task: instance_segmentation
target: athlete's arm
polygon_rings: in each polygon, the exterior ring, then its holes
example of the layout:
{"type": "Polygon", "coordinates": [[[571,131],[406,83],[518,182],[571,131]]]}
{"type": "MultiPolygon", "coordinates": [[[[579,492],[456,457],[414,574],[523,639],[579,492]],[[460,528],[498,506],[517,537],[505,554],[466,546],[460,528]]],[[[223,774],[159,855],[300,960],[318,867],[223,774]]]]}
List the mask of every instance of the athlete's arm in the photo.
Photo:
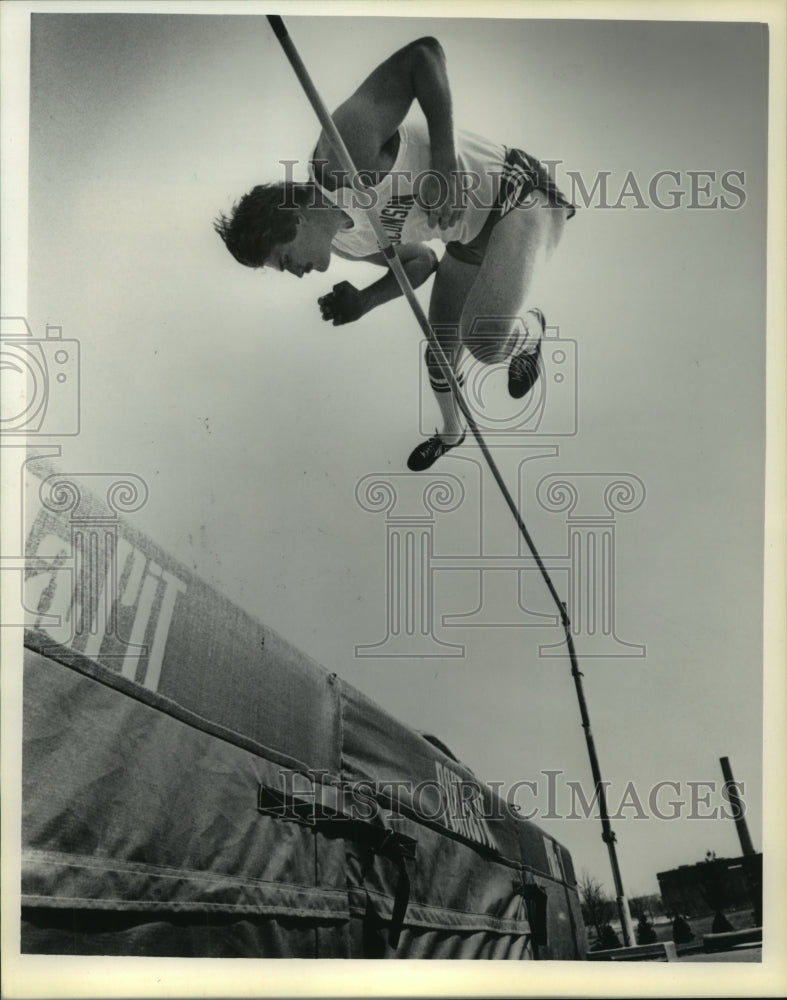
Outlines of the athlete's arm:
{"type": "MultiPolygon", "coordinates": [[[[373,309],[401,295],[401,290],[395,277],[388,267],[383,254],[379,253],[361,259],[367,262],[386,267],[387,273],[376,282],[360,290],[347,281],[335,285],[331,291],[318,300],[322,318],[336,325],[342,325],[357,320],[373,309]]],[[[432,249],[424,244],[409,244],[395,248],[412,287],[416,288],[425,282],[438,266],[437,256],[432,249]]],[[[332,252],[345,259],[360,260],[334,248],[332,252]]]]}
{"type": "MultiPolygon", "coordinates": [[[[439,223],[442,229],[454,224],[460,213],[455,196],[457,163],[455,145],[452,101],[443,49],[435,38],[425,37],[406,45],[383,62],[335,112],[333,119],[359,172],[386,172],[390,165],[385,156],[385,149],[408,113],[414,101],[419,103],[428,124],[433,169],[448,180],[447,189],[434,179],[435,199],[430,195],[424,199],[435,206],[429,213],[431,226],[439,223]]],[[[332,153],[320,142],[328,161],[327,173],[341,173],[332,153]]]]}

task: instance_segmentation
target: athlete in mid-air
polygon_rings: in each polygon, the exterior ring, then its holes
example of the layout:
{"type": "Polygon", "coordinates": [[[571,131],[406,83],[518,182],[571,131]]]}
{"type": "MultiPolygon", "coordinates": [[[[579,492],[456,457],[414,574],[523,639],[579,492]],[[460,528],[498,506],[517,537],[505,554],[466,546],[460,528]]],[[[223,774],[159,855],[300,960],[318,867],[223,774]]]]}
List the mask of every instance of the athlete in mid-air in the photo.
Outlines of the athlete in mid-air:
{"type": "MultiPolygon", "coordinates": [[[[373,204],[414,288],[436,273],[427,317],[446,356],[457,372],[464,349],[486,365],[508,361],[508,390],[516,398],[524,397],[538,378],[544,316],[531,308],[520,321],[536,269],[555,248],[574,210],[538,160],[526,153],[454,128],[452,102],[444,53],[437,39],[426,37],[410,43],[382,63],[332,115],[367,191],[359,193],[335,156],[324,133],[320,136],[309,166],[309,181],[300,184],[289,181],[257,186],[214,224],[234,258],[246,266],[271,268],[298,276],[327,270],[332,255],[386,266],[365,209],[373,204]],[[405,121],[414,101],[420,105],[424,121],[405,121]],[[427,243],[437,238],[446,246],[440,261],[427,243]]],[[[424,358],[443,422],[442,431],[415,447],[406,464],[413,472],[428,469],[441,455],[464,441],[465,429],[448,382],[429,347],[424,358]]],[[[317,300],[323,319],[337,325],[352,322],[402,293],[391,271],[361,290],[344,281],[317,300]]]]}

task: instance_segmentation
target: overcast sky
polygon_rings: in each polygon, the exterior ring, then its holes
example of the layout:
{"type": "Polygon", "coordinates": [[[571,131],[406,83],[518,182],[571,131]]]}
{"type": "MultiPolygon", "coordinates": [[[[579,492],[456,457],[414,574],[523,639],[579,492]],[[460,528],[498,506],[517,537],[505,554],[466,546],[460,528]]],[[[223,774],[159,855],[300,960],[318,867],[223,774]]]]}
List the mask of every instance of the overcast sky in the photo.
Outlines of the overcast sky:
{"type": "MultiPolygon", "coordinates": [[[[420,332],[402,299],[340,330],[323,325],[315,302],[335,281],[375,281],[378,270],[336,260],[328,274],[303,278],[254,272],[235,264],[211,229],[212,218],[256,183],[281,177],[280,159],[306,159],[319,131],[313,115],[263,17],[44,15],[32,20],[28,318],[37,336],[51,322],[82,344],[82,433],[63,445],[62,469],[134,472],[147,481],[151,498],[132,522],[246,610],[410,725],[436,733],[482,778],[509,783],[555,771],[592,789],[568,662],[538,654],[561,637],[554,627],[515,627],[516,574],[468,568],[436,573],[435,596],[440,637],[465,649],[461,658],[356,657],[354,648],[385,637],[385,519],[358,506],[355,486],[368,474],[399,475],[420,435],[420,332]],[[470,614],[482,602],[508,627],[443,625],[441,615],[470,614]]],[[[620,209],[580,209],[539,287],[537,302],[562,339],[576,344],[577,434],[532,436],[495,452],[538,546],[557,566],[566,552],[566,515],[540,507],[535,488],[546,475],[633,477],[645,486],[642,506],[616,516],[616,631],[620,639],[645,648],[645,655],[581,660],[596,742],[613,809],[630,781],[644,801],[657,781],[680,781],[685,818],[692,781],[722,781],[718,758],[727,755],[744,790],[752,839],[761,848],[767,34],[752,24],[290,17],[290,32],[328,107],[334,107],[388,54],[421,34],[437,35],[447,54],[457,125],[558,162],[557,182],[568,189],[572,170],[588,185],[604,170],[613,204],[631,170],[645,198],[626,197],[620,209]],[[723,195],[721,176],[736,171],[730,208],[691,208],[691,170],[714,173],[698,203],[723,195]],[[652,177],[664,169],[678,172],[658,189],[684,191],[681,207],[660,211],[647,191],[652,177]]],[[[653,817],[614,821],[627,894],[657,891],[656,871],[700,860],[709,849],[727,857],[741,853],[732,821],[665,821],[653,817]]],[[[480,481],[480,454],[469,444],[433,469],[459,478],[466,491],[462,505],[434,521],[435,551],[444,556],[517,553],[517,534],[498,494],[480,481]]],[[[597,821],[546,820],[541,825],[571,849],[577,868],[612,884],[597,821]]],[[[523,602],[529,610],[550,612],[549,600],[535,574],[526,573],[523,602]]],[[[485,387],[491,413],[507,414],[503,372],[485,387]]],[[[439,418],[425,395],[427,434],[439,418]]],[[[552,420],[564,419],[571,400],[562,396],[552,420]]],[[[558,569],[555,584],[566,595],[567,577],[558,569]]]]}

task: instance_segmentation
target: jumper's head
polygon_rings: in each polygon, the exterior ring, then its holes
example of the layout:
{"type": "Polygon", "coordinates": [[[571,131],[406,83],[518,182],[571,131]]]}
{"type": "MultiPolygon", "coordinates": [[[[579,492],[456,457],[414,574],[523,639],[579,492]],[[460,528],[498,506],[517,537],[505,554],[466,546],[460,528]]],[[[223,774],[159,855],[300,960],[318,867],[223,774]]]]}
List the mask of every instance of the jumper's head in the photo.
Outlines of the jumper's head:
{"type": "Polygon", "coordinates": [[[344,222],[343,212],[320,197],[314,184],[282,182],[258,185],[235,204],[229,217],[222,214],[214,221],[214,228],[238,263],[254,268],[266,267],[295,274],[298,278],[312,270],[325,271],[329,265],[332,238],[344,222]]]}

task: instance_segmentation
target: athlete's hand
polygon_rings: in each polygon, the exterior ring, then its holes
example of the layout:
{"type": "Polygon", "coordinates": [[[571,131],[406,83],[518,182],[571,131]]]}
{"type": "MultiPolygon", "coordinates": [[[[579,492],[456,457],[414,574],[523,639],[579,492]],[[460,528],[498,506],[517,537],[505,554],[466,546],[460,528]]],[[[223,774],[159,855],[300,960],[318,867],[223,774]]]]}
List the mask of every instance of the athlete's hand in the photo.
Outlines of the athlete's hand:
{"type": "Polygon", "coordinates": [[[341,325],[358,320],[364,313],[362,298],[360,291],[347,281],[343,281],[333,287],[332,291],[317,300],[323,320],[332,322],[334,326],[341,325]]]}
{"type": "Polygon", "coordinates": [[[464,209],[464,189],[460,182],[458,162],[454,150],[448,151],[433,151],[431,171],[424,177],[419,190],[419,203],[427,213],[429,225],[432,229],[437,226],[444,230],[453,226],[459,219],[464,209]]]}

